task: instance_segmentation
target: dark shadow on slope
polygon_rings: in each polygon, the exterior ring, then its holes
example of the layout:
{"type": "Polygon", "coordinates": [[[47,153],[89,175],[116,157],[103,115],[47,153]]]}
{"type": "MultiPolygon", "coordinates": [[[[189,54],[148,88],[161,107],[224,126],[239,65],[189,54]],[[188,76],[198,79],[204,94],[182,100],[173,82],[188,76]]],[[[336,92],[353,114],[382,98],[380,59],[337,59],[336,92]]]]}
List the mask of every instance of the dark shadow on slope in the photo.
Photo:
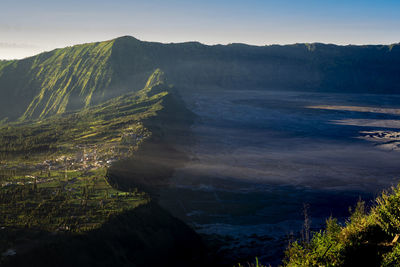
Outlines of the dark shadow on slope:
{"type": "Polygon", "coordinates": [[[116,216],[106,223],[99,229],[83,234],[59,234],[49,237],[47,242],[42,242],[27,252],[13,256],[9,256],[2,266],[33,266],[48,267],[59,266],[166,266],[203,266],[205,250],[199,236],[190,228],[153,202],[116,216]]]}
{"type": "Polygon", "coordinates": [[[179,144],[193,142],[190,130],[192,124],[195,116],[192,112],[188,110],[179,95],[173,92],[166,96],[163,103],[164,107],[159,114],[144,122],[145,127],[149,129],[152,133],[152,137],[148,140],[144,142],[131,158],[125,159],[115,163],[109,169],[107,175],[109,181],[112,186],[122,190],[128,190],[133,188],[137,188],[151,194],[153,198],[157,196],[157,187],[168,185],[169,179],[174,172],[176,168],[183,166],[188,160],[188,155],[178,150],[179,144]]]}

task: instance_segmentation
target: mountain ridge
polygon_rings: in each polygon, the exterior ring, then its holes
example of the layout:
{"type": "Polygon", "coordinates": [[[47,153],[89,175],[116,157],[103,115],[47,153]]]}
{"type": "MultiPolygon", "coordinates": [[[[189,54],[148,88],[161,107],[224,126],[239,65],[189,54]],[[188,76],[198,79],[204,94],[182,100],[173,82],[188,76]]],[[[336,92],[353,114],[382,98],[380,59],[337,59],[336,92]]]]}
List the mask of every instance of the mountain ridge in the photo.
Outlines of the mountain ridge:
{"type": "Polygon", "coordinates": [[[205,88],[258,89],[299,90],[368,93],[400,93],[400,75],[397,67],[400,63],[400,44],[389,45],[341,46],[320,43],[284,45],[254,46],[243,44],[215,45],[210,46],[195,42],[165,44],[154,42],[144,42],[130,36],[125,36],[102,42],[89,43],[58,49],[20,60],[0,61],[0,121],[28,120],[34,118],[44,118],[69,111],[84,109],[132,91],[142,89],[148,77],[157,67],[163,69],[173,84],[180,90],[201,90],[205,88]]]}

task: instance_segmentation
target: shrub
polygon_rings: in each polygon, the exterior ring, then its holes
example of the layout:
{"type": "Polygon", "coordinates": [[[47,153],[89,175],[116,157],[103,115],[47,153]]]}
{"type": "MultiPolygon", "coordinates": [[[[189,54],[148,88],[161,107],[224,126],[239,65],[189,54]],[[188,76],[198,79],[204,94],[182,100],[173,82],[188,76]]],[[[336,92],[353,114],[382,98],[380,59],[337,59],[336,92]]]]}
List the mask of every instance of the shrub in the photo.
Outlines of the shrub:
{"type": "Polygon", "coordinates": [[[400,266],[400,244],[396,244],[391,252],[384,254],[381,266],[384,267],[389,267],[400,266]]]}
{"type": "Polygon", "coordinates": [[[285,253],[284,266],[363,266],[367,265],[372,266],[400,266],[400,244],[393,245],[391,241],[395,235],[400,233],[400,185],[391,189],[391,192],[384,192],[376,199],[376,203],[369,214],[366,210],[365,202],[360,200],[353,209],[350,209],[351,215],[343,228],[338,224],[336,219],[328,218],[325,230],[315,233],[309,243],[305,242],[295,242],[289,245],[285,253]]]}
{"type": "Polygon", "coordinates": [[[384,231],[389,235],[394,236],[400,232],[400,184],[396,187],[392,187],[391,192],[383,192],[380,197],[377,198],[376,201],[377,204],[373,211],[373,215],[377,222],[384,231]]]}
{"type": "Polygon", "coordinates": [[[312,238],[309,243],[305,242],[302,243],[296,242],[291,243],[285,253],[285,257],[284,262],[285,266],[339,266],[342,262],[340,257],[340,253],[343,248],[342,244],[339,239],[339,235],[341,232],[342,227],[338,224],[336,219],[330,218],[326,222],[326,230],[314,233],[312,238]]]}

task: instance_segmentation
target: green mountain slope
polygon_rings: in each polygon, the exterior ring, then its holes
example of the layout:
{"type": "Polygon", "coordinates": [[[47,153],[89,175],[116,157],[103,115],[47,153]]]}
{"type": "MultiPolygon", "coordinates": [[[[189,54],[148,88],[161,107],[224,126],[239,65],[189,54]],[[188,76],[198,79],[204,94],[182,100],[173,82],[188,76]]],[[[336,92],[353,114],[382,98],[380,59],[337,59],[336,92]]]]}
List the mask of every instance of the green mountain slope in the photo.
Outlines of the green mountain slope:
{"type": "Polygon", "coordinates": [[[93,252],[103,249],[120,250],[116,254],[108,252],[100,262],[106,261],[123,264],[144,266],[154,253],[164,254],[163,261],[180,261],[179,251],[197,254],[202,242],[191,229],[159,208],[151,199],[151,195],[141,190],[144,184],[159,174],[165,180],[174,166],[166,166],[154,159],[161,153],[174,157],[168,147],[169,126],[173,128],[186,118],[192,116],[166,82],[164,73],[157,68],[149,77],[143,89],[110,99],[100,104],[88,107],[78,111],[52,115],[46,118],[13,122],[0,126],[0,227],[0,266],[26,266],[28,260],[31,266],[53,266],[58,261],[78,266],[98,266],[98,258],[94,256],[87,258],[87,246],[95,248],[93,252]],[[125,178],[118,168],[130,161],[139,165],[140,178],[137,174],[125,178]],[[36,256],[48,254],[57,255],[49,258],[50,262],[43,263],[43,257],[36,256]],[[17,256],[8,257],[6,252],[11,248],[17,251],[17,256]],[[79,259],[72,264],[67,253],[72,253],[79,259]],[[141,170],[145,165],[146,173],[141,170]],[[185,244],[189,240],[194,243],[185,244]]]}
{"type": "Polygon", "coordinates": [[[105,88],[109,87],[112,77],[112,70],[109,65],[109,61],[113,41],[106,42],[80,45],[56,50],[23,60],[19,61],[14,61],[4,66],[0,70],[0,84],[2,84],[2,93],[4,90],[13,94],[8,95],[15,104],[26,106],[23,114],[12,114],[13,111],[1,110],[13,120],[19,115],[21,119],[40,118],[50,115],[63,113],[67,110],[71,110],[78,108],[86,107],[95,102],[95,98],[99,99],[104,98],[105,88]]]}
{"type": "Polygon", "coordinates": [[[32,121],[18,122],[5,125],[0,128],[0,153],[5,157],[21,154],[41,152],[46,153],[62,150],[60,153],[76,150],[77,145],[98,145],[101,147],[111,144],[115,146],[124,143],[129,143],[127,139],[133,136],[140,137],[140,141],[132,140],[137,147],[145,138],[150,137],[151,133],[142,123],[153,117],[157,117],[164,108],[164,103],[169,95],[169,87],[165,84],[164,73],[157,69],[149,78],[144,89],[117,97],[98,105],[89,107],[80,111],[54,115],[44,119],[37,119],[32,121]]]}
{"type": "Polygon", "coordinates": [[[194,42],[175,44],[165,44],[140,41],[132,37],[126,36],[104,42],[79,45],[56,50],[25,59],[0,63],[0,122],[6,118],[10,121],[18,119],[44,118],[56,114],[86,108],[143,87],[147,78],[155,69],[160,68],[164,70],[172,83],[180,90],[200,90],[209,88],[302,90],[368,93],[400,93],[399,83],[400,45],[354,46],[342,46],[319,44],[300,44],[281,46],[253,46],[238,44],[209,46],[194,42]]]}

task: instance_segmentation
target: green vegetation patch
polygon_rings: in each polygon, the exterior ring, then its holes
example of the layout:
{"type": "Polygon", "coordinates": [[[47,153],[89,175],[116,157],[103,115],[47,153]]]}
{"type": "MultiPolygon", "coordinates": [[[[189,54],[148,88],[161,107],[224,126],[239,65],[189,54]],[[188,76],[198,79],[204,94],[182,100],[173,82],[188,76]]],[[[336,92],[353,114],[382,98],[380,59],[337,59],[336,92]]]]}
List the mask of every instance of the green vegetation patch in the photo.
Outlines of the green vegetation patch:
{"type": "Polygon", "coordinates": [[[400,245],[399,241],[400,229],[400,186],[392,188],[391,192],[384,192],[377,198],[374,206],[367,212],[364,201],[358,202],[351,215],[344,225],[339,224],[336,219],[328,218],[325,230],[314,233],[310,241],[298,241],[291,243],[286,251],[284,262],[285,266],[400,266],[400,245]]]}
{"type": "Polygon", "coordinates": [[[23,184],[4,186],[0,189],[0,204],[2,217],[0,223],[2,227],[11,228],[24,228],[37,229],[49,231],[68,231],[77,232],[91,230],[99,227],[111,216],[136,207],[149,201],[149,197],[144,194],[136,191],[130,192],[123,192],[113,189],[108,183],[105,177],[105,169],[99,169],[83,173],[78,171],[70,172],[66,175],[62,172],[44,173],[23,184]]]}

